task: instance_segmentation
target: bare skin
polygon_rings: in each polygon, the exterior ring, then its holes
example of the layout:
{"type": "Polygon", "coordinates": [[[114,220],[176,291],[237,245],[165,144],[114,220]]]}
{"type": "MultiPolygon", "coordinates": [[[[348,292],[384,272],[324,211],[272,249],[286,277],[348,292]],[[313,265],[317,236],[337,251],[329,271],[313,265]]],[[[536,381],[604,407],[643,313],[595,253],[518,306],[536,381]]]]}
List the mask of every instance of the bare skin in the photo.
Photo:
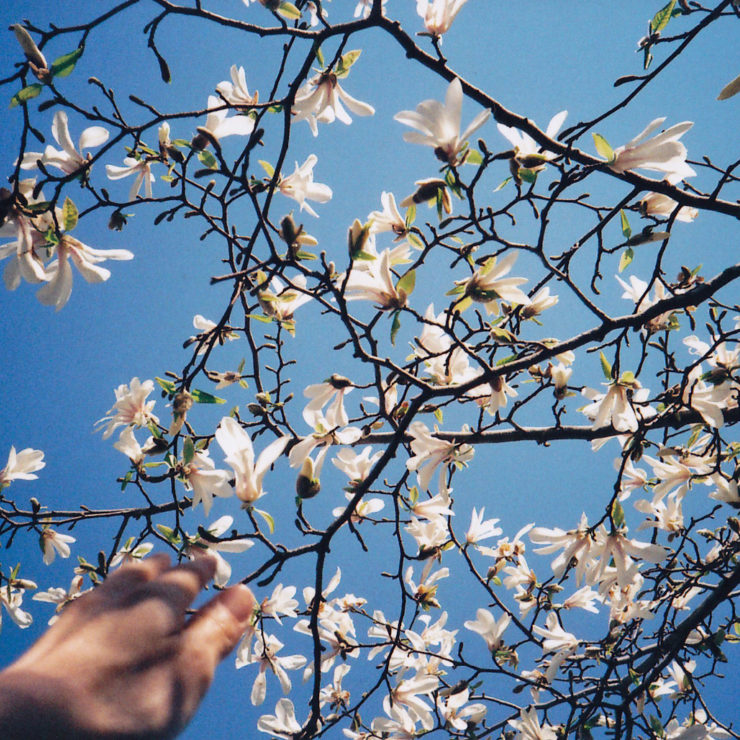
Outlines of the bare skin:
{"type": "Polygon", "coordinates": [[[216,665],[231,651],[250,624],[256,599],[242,584],[221,592],[187,620],[185,611],[213,575],[216,563],[208,556],[171,568],[167,556],[155,555],[142,562],[125,566],[110,576],[105,583],[68,606],[57,621],[22,657],[0,673],[0,736],[5,740],[67,738],[74,740],[113,738],[136,740],[175,737],[191,719],[212,680],[216,665]]]}

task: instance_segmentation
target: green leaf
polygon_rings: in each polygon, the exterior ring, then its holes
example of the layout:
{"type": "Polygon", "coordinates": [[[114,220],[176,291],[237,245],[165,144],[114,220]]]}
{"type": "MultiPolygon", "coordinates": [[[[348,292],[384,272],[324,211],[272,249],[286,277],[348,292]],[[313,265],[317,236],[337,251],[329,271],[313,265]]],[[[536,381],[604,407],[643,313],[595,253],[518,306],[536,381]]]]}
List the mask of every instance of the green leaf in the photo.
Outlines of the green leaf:
{"type": "Polygon", "coordinates": [[[76,226],[78,222],[78,210],[73,201],[68,197],[66,197],[62,208],[62,219],[63,227],[66,232],[72,231],[76,226]]]}
{"type": "Polygon", "coordinates": [[[720,92],[717,98],[720,101],[728,99],[740,92],[740,75],[739,75],[725,86],[720,92]]]}
{"type": "Polygon", "coordinates": [[[436,408],[433,413],[435,418],[439,424],[443,424],[443,413],[441,408],[436,408]]]}
{"type": "Polygon", "coordinates": [[[319,44],[315,50],[315,54],[317,61],[322,69],[324,68],[325,64],[323,53],[321,48],[319,44]]]}
{"type": "Polygon", "coordinates": [[[274,518],[267,512],[253,507],[253,511],[261,516],[267,524],[270,534],[274,534],[274,526],[275,528],[274,518]]]}
{"type": "Polygon", "coordinates": [[[36,97],[41,93],[43,86],[41,83],[34,83],[23,88],[11,98],[9,107],[12,108],[18,105],[36,97]]]}
{"type": "Polygon", "coordinates": [[[390,336],[391,342],[395,347],[395,342],[397,334],[401,326],[400,314],[401,314],[400,310],[396,310],[393,315],[390,336]]]}
{"type": "Polygon", "coordinates": [[[280,3],[280,5],[277,10],[279,14],[289,19],[294,20],[299,20],[301,17],[301,12],[296,6],[291,3],[285,1],[280,3]]]}
{"type": "Polygon", "coordinates": [[[396,287],[399,293],[403,293],[407,296],[411,295],[415,287],[415,270],[410,270],[404,275],[399,280],[396,287]]]}
{"type": "Polygon", "coordinates": [[[601,135],[597,133],[592,133],[596,149],[599,154],[607,160],[607,164],[613,162],[615,158],[615,154],[612,148],[606,139],[601,135]]]}
{"type": "Polygon", "coordinates": [[[264,160],[258,160],[260,164],[265,171],[269,178],[273,179],[275,170],[273,166],[268,162],[264,160]]]}
{"type": "Polygon", "coordinates": [[[622,528],[625,522],[625,517],[623,508],[619,500],[615,500],[611,508],[611,517],[615,527],[618,529],[622,528]]]}
{"type": "Polygon", "coordinates": [[[157,524],[156,526],[158,530],[167,540],[170,544],[177,545],[180,543],[180,536],[176,534],[174,530],[167,526],[162,524],[157,524]]]}
{"type": "Polygon", "coordinates": [[[132,480],[133,476],[133,471],[129,469],[125,475],[122,480],[121,487],[121,491],[125,490],[129,482],[132,480]]]}
{"type": "Polygon", "coordinates": [[[170,394],[174,394],[176,391],[176,387],[174,382],[163,379],[159,377],[155,377],[155,379],[160,386],[165,391],[170,394]]]}
{"type": "Polygon", "coordinates": [[[483,164],[483,158],[481,154],[477,150],[473,149],[469,149],[465,160],[465,164],[478,165],[483,164]]]}
{"type": "Polygon", "coordinates": [[[218,170],[219,168],[218,160],[216,158],[210,151],[206,150],[200,150],[197,155],[202,164],[206,167],[213,170],[218,170]]]}
{"type": "Polygon", "coordinates": [[[409,492],[409,501],[413,507],[419,499],[419,491],[416,486],[412,486],[409,492]]]}
{"type": "Polygon", "coordinates": [[[670,232],[652,232],[649,226],[640,233],[630,238],[627,243],[632,246],[637,246],[639,245],[657,241],[662,241],[670,237],[670,232]]]}
{"type": "Polygon", "coordinates": [[[520,168],[518,171],[518,174],[521,180],[531,184],[536,182],[537,176],[537,172],[533,170],[524,168],[520,168]]]}
{"type": "Polygon", "coordinates": [[[194,389],[190,391],[194,402],[208,404],[223,404],[227,401],[223,399],[201,390],[194,389]]]}
{"type": "Polygon", "coordinates": [[[657,33],[663,30],[670,20],[672,16],[673,9],[677,0],[670,0],[670,2],[658,11],[650,22],[651,33],[657,33]]]}
{"type": "Polygon", "coordinates": [[[629,222],[625,213],[623,209],[620,209],[621,228],[623,234],[626,239],[630,238],[632,231],[629,222]]]}
{"type": "Polygon", "coordinates": [[[342,56],[336,66],[334,71],[338,79],[339,78],[343,78],[347,76],[351,67],[357,60],[361,54],[361,50],[357,49],[358,50],[353,50],[346,53],[342,56]]]}
{"type": "Polygon", "coordinates": [[[633,261],[634,255],[633,248],[629,247],[623,251],[620,257],[619,266],[618,270],[620,273],[633,261]]]}
{"type": "Polygon", "coordinates": [[[608,361],[603,351],[600,354],[600,361],[602,369],[604,375],[607,380],[612,380],[612,366],[608,361]]]}
{"type": "Polygon", "coordinates": [[[511,180],[511,176],[509,176],[498,185],[492,192],[496,192],[504,188],[511,180]]]}
{"type": "Polygon", "coordinates": [[[497,367],[514,361],[518,359],[518,355],[512,354],[500,359],[496,363],[497,367]]]}
{"type": "Polygon", "coordinates": [[[186,466],[193,460],[195,453],[195,446],[191,437],[187,437],[184,442],[183,447],[183,462],[186,466]]]}
{"type": "Polygon", "coordinates": [[[649,45],[644,48],[644,55],[643,66],[644,70],[648,69],[653,59],[653,56],[649,49],[649,45]]]}
{"type": "Polygon", "coordinates": [[[412,203],[407,209],[405,217],[405,225],[408,230],[415,220],[416,216],[416,205],[412,203]]]}
{"type": "Polygon", "coordinates": [[[58,58],[53,62],[50,70],[53,77],[66,77],[72,72],[77,62],[82,55],[85,47],[79,47],[73,51],[58,58]]]}

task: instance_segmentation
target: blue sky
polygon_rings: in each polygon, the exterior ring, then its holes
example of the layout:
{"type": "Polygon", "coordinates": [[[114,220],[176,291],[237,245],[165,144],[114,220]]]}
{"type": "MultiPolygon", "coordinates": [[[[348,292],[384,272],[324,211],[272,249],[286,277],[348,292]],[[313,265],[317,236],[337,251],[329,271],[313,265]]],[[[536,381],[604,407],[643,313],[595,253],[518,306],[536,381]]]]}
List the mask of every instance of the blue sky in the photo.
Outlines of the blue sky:
{"type": "MultiPolygon", "coordinates": [[[[33,495],[52,508],[126,506],[136,499],[114,482],[126,469],[126,460],[92,426],[113,403],[113,388],[135,376],[148,379],[182,367],[187,358],[181,344],[191,333],[195,313],[216,319],[229,295],[228,283],[209,287],[209,277],[222,273],[220,242],[210,237],[202,242],[196,222],[180,219],[153,228],[158,208],[144,205],[121,233],[106,229],[107,215],[95,213],[78,227],[77,238],[100,249],[127,248],[136,254],[131,262],[108,263],[113,275],[104,285],[87,285],[77,274],[70,303],[58,313],[38,303],[30,286],[0,293],[0,344],[4,350],[4,381],[0,395],[0,456],[11,447],[43,449],[47,464],[36,482],[14,484],[12,491],[23,504],[33,495]]],[[[566,126],[591,118],[620,100],[627,88],[611,86],[617,76],[641,73],[641,56],[634,50],[659,2],[563,3],[469,0],[441,46],[455,71],[511,109],[544,126],[553,114],[568,109],[566,126]]],[[[415,180],[435,174],[436,166],[429,149],[405,143],[394,113],[413,109],[423,98],[443,99],[446,83],[406,60],[401,49],[377,31],[352,38],[347,47],[364,50],[345,85],[351,94],[375,106],[376,116],[322,127],[316,140],[305,125],[294,127],[285,171],[314,151],[319,157],[315,178],[331,185],[335,195],[330,205],[318,206],[319,220],[303,214],[301,220],[339,267],[344,264],[346,231],[352,220],[380,207],[380,192],[408,195],[415,180]]],[[[164,112],[200,109],[232,64],[244,65],[250,87],[266,94],[271,66],[279,48],[276,43],[179,20],[163,27],[158,41],[174,75],[171,85],[163,84],[141,28],[153,12],[146,3],[92,36],[76,71],[59,86],[76,100],[101,102],[87,80],[92,74],[114,88],[133,119],[137,110],[125,100],[129,92],[152,101],[164,112]]],[[[482,450],[457,484],[463,495],[457,525],[468,519],[470,507],[484,504],[510,537],[527,522],[572,528],[582,510],[595,512],[608,491],[616,444],[594,456],[586,443],[566,443],[547,448],[530,445],[482,450]]],[[[736,22],[726,21],[689,47],[678,64],[598,129],[614,146],[635,136],[652,118],[666,116],[666,126],[687,119],[696,123],[684,140],[692,157],[705,154],[721,163],[737,136],[738,98],[722,104],[714,100],[722,86],[738,73],[729,53],[737,39],[736,22]]],[[[184,737],[236,737],[279,698],[279,686],[272,682],[262,712],[248,705],[253,674],[236,671],[227,660],[202,710],[184,737]]],[[[349,375],[354,368],[350,353],[331,353],[339,329],[308,310],[290,350],[296,361],[295,386],[320,381],[334,370],[349,375]]],[[[708,277],[733,260],[734,241],[724,220],[704,214],[694,225],[677,225],[668,269],[701,265],[708,277]]],[[[38,24],[72,25],[113,4],[107,1],[68,3],[8,0],[0,6],[0,28],[27,17],[38,24]]],[[[374,594],[362,593],[367,568],[383,568],[381,537],[370,537],[380,549],[363,560],[352,537],[341,538],[330,559],[343,568],[343,589],[382,600],[384,583],[373,584],[374,594]]],[[[44,589],[70,582],[70,560],[44,568],[33,536],[0,553],[3,568],[22,559],[25,573],[44,589]]],[[[1,103],[16,90],[0,87],[0,172],[9,173],[16,155],[22,113],[1,103]]],[[[35,626],[21,633],[6,618],[0,638],[0,666],[14,657],[38,635],[49,615],[45,605],[34,604],[35,626]]],[[[99,526],[75,528],[76,552],[92,560],[113,534],[99,526]]],[[[293,505],[293,474],[285,465],[269,486],[274,514],[293,505]]],[[[320,523],[342,499],[339,479],[328,472],[322,496],[307,507],[320,523]]],[[[449,289],[451,278],[440,264],[439,272],[429,270],[418,294],[419,310],[449,289]]],[[[197,410],[202,429],[213,429],[226,408],[252,400],[249,393],[233,387],[223,392],[227,406],[197,410]]],[[[616,313],[631,311],[613,277],[617,261],[604,267],[602,306],[616,313]]],[[[204,7],[243,19],[266,20],[266,11],[256,4],[247,8],[238,0],[204,0],[204,7]]],[[[565,298],[549,331],[562,338],[583,329],[582,319],[565,298]]],[[[563,211],[549,251],[563,251],[584,228],[563,211]]],[[[422,29],[410,0],[389,0],[388,11],[410,29],[422,29]]],[[[451,581],[444,586],[461,622],[474,616],[466,610],[467,584],[451,581]]],[[[218,369],[234,369],[247,350],[243,341],[219,349],[218,369]]],[[[6,76],[20,56],[9,31],[0,47],[0,76],[6,76]]],[[[604,177],[592,194],[615,201],[628,191],[604,177]]],[[[478,132],[493,152],[508,146],[491,122],[478,132]]],[[[129,181],[105,182],[101,165],[95,174],[115,197],[125,198],[129,181]]],[[[598,363],[584,364],[577,385],[600,383],[598,363]]],[[[50,59],[74,49],[78,35],[54,41],[50,59]]],[[[195,120],[173,122],[173,136],[191,138],[195,120]]],[[[342,18],[354,4],[348,0],[328,4],[331,19],[342,18]]],[[[635,273],[649,269],[653,244],[634,260],[635,273]]],[[[287,543],[296,538],[290,515],[277,528],[287,543]]],[[[216,503],[215,515],[239,513],[233,501],[216,503]]],[[[274,162],[276,139],[268,133],[263,157],[274,162]]],[[[103,162],[120,165],[124,151],[119,147],[109,152],[103,162]]],[[[48,139],[53,110],[36,118],[48,139]]],[[[279,580],[298,584],[302,574],[289,567],[279,580]]],[[[69,117],[74,140],[85,125],[80,117],[69,117]]],[[[517,233],[525,241],[532,226],[523,217],[517,233]]],[[[465,103],[464,124],[479,110],[465,103]]],[[[224,143],[226,154],[238,152],[238,141],[224,143]]],[[[169,416],[162,399],[156,403],[161,419],[169,416]]],[[[568,423],[581,423],[574,404],[568,423]]],[[[154,193],[166,192],[167,184],[158,180],[154,193]]],[[[590,137],[579,146],[593,153],[590,137]]],[[[283,199],[281,213],[294,205],[283,199]]],[[[156,129],[145,140],[154,145],[156,129]]],[[[680,18],[668,28],[682,29],[680,18]]]]}

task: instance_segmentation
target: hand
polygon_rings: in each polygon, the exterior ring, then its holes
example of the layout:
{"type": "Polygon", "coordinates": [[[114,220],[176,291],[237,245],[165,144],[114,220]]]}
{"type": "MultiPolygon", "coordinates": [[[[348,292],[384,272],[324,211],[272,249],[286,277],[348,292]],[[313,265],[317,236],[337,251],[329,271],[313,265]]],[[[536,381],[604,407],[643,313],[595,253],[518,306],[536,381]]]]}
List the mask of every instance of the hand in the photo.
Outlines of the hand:
{"type": "Polygon", "coordinates": [[[24,655],[0,674],[0,736],[5,740],[25,738],[66,738],[73,739],[112,738],[149,739],[174,737],[192,717],[211,682],[217,663],[228,654],[251,624],[256,599],[243,584],[219,593],[186,621],[185,611],[212,576],[216,562],[208,556],[170,568],[168,556],[155,555],[140,563],[126,565],[114,573],[103,584],[66,607],[59,620],[24,655]]]}

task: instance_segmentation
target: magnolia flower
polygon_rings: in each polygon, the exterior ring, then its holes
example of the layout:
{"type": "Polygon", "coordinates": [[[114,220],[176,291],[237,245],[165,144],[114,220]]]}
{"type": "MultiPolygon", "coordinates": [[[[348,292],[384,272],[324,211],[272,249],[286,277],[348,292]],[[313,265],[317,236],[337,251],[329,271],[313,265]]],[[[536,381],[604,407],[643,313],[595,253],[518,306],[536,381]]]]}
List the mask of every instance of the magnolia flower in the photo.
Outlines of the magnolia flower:
{"type": "MultiPolygon", "coordinates": [[[[199,330],[200,334],[189,338],[187,344],[189,345],[195,342],[200,342],[197,352],[198,355],[205,353],[210,344],[208,335],[212,332],[217,329],[217,323],[198,314],[193,317],[193,327],[199,330]]],[[[218,335],[218,342],[223,343],[225,339],[232,341],[239,338],[239,334],[233,331],[229,331],[224,329],[218,335]]]]}
{"type": "Polygon", "coordinates": [[[56,259],[46,266],[48,282],[37,291],[37,297],[42,304],[54,306],[58,312],[67,302],[72,292],[72,271],[69,260],[73,262],[84,279],[91,284],[108,280],[111,274],[109,270],[98,266],[99,263],[108,259],[119,260],[131,260],[134,256],[132,252],[124,249],[102,250],[89,247],[68,234],[63,234],[56,248],[56,259]]]}
{"type": "Polygon", "coordinates": [[[440,36],[448,31],[456,16],[467,1],[468,0],[417,0],[417,13],[424,21],[425,27],[427,32],[435,36],[440,36]]]}
{"type": "Polygon", "coordinates": [[[450,463],[463,466],[473,458],[474,450],[471,445],[445,441],[433,436],[426,425],[421,422],[414,422],[409,426],[410,444],[413,455],[406,463],[408,471],[417,471],[418,482],[422,489],[428,490],[431,479],[436,469],[441,466],[439,481],[439,488],[440,492],[447,490],[445,479],[446,465],[450,463]]]}
{"type": "Polygon", "coordinates": [[[52,126],[52,134],[56,142],[62,147],[61,151],[49,145],[43,153],[31,152],[26,152],[21,163],[21,169],[29,169],[36,168],[39,160],[47,167],[51,166],[59,169],[67,175],[74,173],[83,168],[88,164],[91,158],[91,154],[83,155],[82,150],[87,148],[100,146],[108,140],[110,134],[105,128],[98,126],[87,127],[82,133],[78,143],[79,151],[75,148],[68,130],[68,118],[65,111],[56,111],[52,126]]]}
{"type": "Polygon", "coordinates": [[[591,388],[585,387],[580,392],[593,403],[579,409],[587,418],[593,421],[593,428],[598,429],[611,424],[615,430],[623,432],[636,432],[639,426],[639,419],[644,419],[655,415],[655,410],[645,404],[649,394],[649,389],[643,388],[639,382],[632,377],[607,384],[608,389],[606,393],[601,393],[591,388]]]}
{"type": "MultiPolygon", "coordinates": [[[[350,521],[356,525],[372,515],[380,511],[384,508],[384,503],[381,499],[375,498],[367,498],[363,497],[356,505],[350,517],[350,521]]],[[[346,506],[332,508],[332,514],[335,518],[345,513],[346,506]]],[[[354,497],[354,493],[346,492],[344,497],[350,502],[354,497]]]]}
{"type": "Polygon", "coordinates": [[[145,426],[151,423],[158,423],[158,418],[151,413],[156,401],[146,401],[147,396],[154,390],[153,381],[147,380],[142,383],[137,377],[133,377],[129,385],[121,384],[115,389],[116,403],[108,411],[106,416],[96,422],[96,427],[107,422],[103,434],[103,439],[108,439],[118,427],[129,425],[139,427],[145,426]]]}
{"type": "Polygon", "coordinates": [[[144,185],[146,197],[153,198],[152,187],[152,183],[156,180],[151,171],[151,162],[148,160],[138,160],[133,157],[126,157],[123,161],[125,166],[106,165],[106,173],[109,179],[115,180],[127,177],[131,175],[135,175],[134,182],[130,190],[128,198],[132,201],[136,199],[139,195],[142,184],[144,185]]]}
{"type": "Polygon", "coordinates": [[[405,220],[401,215],[397,207],[395,199],[392,193],[383,191],[381,195],[381,204],[384,210],[371,212],[368,216],[368,220],[371,233],[379,233],[387,231],[392,231],[394,235],[394,241],[398,241],[404,238],[408,233],[407,226],[405,220]]]}
{"type": "Polygon", "coordinates": [[[556,612],[550,612],[546,619],[546,629],[538,626],[533,626],[533,632],[543,638],[542,648],[544,652],[549,652],[572,651],[579,645],[579,640],[572,634],[565,631],[560,624],[556,612]]]}
{"type": "Polygon", "coordinates": [[[497,301],[501,300],[508,303],[529,306],[531,302],[530,298],[516,286],[528,282],[526,278],[503,277],[511,270],[518,256],[516,253],[510,253],[499,261],[496,257],[490,258],[470,277],[463,280],[455,281],[464,297],[476,302],[483,303],[488,314],[498,314],[499,308],[497,301]]]}
{"type": "Polygon", "coordinates": [[[324,72],[307,81],[305,85],[298,90],[293,107],[294,121],[306,120],[314,136],[318,136],[318,128],[317,123],[331,123],[337,120],[349,125],[352,119],[347,113],[342,104],[343,103],[354,113],[359,116],[368,116],[373,115],[375,111],[373,107],[352,97],[339,85],[336,74],[332,72],[324,72]]]}
{"type": "Polygon", "coordinates": [[[285,286],[281,280],[275,276],[265,285],[258,290],[257,295],[260,306],[266,315],[284,322],[292,320],[294,312],[300,307],[312,299],[306,288],[306,277],[301,274],[291,279],[291,285],[285,286]]]}
{"type": "Polygon", "coordinates": [[[654,120],[636,137],[623,146],[614,149],[614,158],[608,165],[614,172],[621,173],[634,169],[644,169],[664,173],[664,179],[674,185],[687,177],[697,174],[686,162],[687,152],[686,147],[678,140],[693,126],[693,122],[684,122],[677,124],[649,139],[645,139],[664,122],[666,118],[662,117],[654,120]]]}
{"type": "Polygon", "coordinates": [[[64,560],[69,557],[72,552],[68,544],[77,541],[73,536],[58,533],[46,525],[42,530],[40,537],[40,543],[43,554],[43,561],[46,565],[50,565],[54,560],[57,553],[64,560]]]}
{"type": "MultiPolygon", "coordinates": [[[[554,154],[550,152],[542,152],[540,146],[529,134],[516,128],[503,125],[499,123],[497,127],[499,131],[510,143],[514,148],[514,157],[519,165],[524,168],[535,172],[544,169],[546,162],[554,158],[554,154]]],[[[554,138],[562,126],[567,116],[568,111],[561,111],[550,120],[545,133],[548,138],[554,138]]]]}
{"type": "Polygon", "coordinates": [[[260,605],[260,611],[262,616],[268,616],[273,618],[281,625],[281,616],[295,617],[297,613],[296,610],[299,605],[298,601],[294,597],[297,590],[295,586],[285,586],[277,583],[270,597],[263,600],[260,605]]]}
{"type": "Polygon", "coordinates": [[[53,587],[44,592],[35,593],[32,599],[36,601],[51,603],[56,605],[55,613],[48,622],[50,626],[58,619],[58,615],[66,605],[78,598],[84,593],[82,587],[84,580],[82,575],[76,575],[72,578],[68,591],[60,587],[53,587]]]}
{"type": "Polygon", "coordinates": [[[338,452],[336,457],[332,459],[332,463],[340,470],[346,474],[349,479],[351,488],[357,487],[367,476],[373,467],[382,456],[384,452],[381,450],[371,455],[371,446],[366,446],[359,454],[350,449],[344,449],[338,452]]]}
{"type": "Polygon", "coordinates": [[[153,445],[153,437],[149,437],[145,443],[144,448],[141,447],[135,437],[133,430],[130,426],[126,426],[122,431],[118,440],[113,444],[114,448],[126,455],[131,461],[136,466],[140,465],[147,453],[147,450],[153,445]]]}
{"type": "Polygon", "coordinates": [[[313,216],[318,217],[317,213],[307,204],[305,200],[313,200],[320,203],[328,202],[332,197],[332,191],[327,185],[314,182],[313,169],[318,160],[315,154],[311,154],[301,166],[296,163],[295,172],[285,177],[280,177],[278,181],[278,189],[284,195],[295,200],[300,206],[300,210],[305,210],[313,216]]]}
{"type": "Polygon", "coordinates": [[[252,440],[236,420],[230,417],[224,417],[216,430],[216,439],[226,455],[226,462],[231,466],[235,473],[235,495],[246,505],[252,504],[266,492],[262,489],[262,479],[271,466],[283,452],[290,438],[286,436],[281,437],[275,440],[264,449],[255,462],[252,440]]]}
{"type": "MultiPolygon", "coordinates": [[[[394,119],[417,130],[413,132],[406,132],[403,137],[405,141],[434,147],[435,156],[442,161],[453,165],[458,163],[458,156],[463,149],[467,139],[487,121],[490,116],[490,111],[484,110],[477,115],[461,135],[460,130],[463,95],[462,86],[459,78],[455,78],[448,87],[444,104],[435,100],[425,100],[417,106],[416,111],[403,111],[395,115],[394,119]]],[[[446,4],[447,0],[437,1],[435,5],[446,4]]]]}
{"type": "MultiPolygon", "coordinates": [[[[0,590],[0,606],[4,607],[13,621],[19,628],[23,629],[27,628],[31,625],[33,620],[32,616],[21,608],[23,596],[25,589],[21,588],[17,589],[8,584],[3,586],[0,590]]],[[[0,608],[0,628],[2,625],[2,611],[0,608]]],[[[31,587],[35,588],[35,583],[31,587]]]]}
{"type": "Polygon", "coordinates": [[[465,540],[467,544],[475,544],[481,540],[500,535],[504,531],[495,525],[500,521],[499,518],[484,520],[485,507],[482,507],[479,513],[474,507],[472,510],[470,525],[466,534],[465,540]]]}
{"type": "Polygon", "coordinates": [[[217,96],[208,96],[207,109],[207,116],[205,125],[197,128],[198,133],[192,140],[193,149],[205,149],[208,143],[217,142],[228,136],[237,135],[247,136],[254,130],[255,122],[251,116],[239,114],[228,118],[229,109],[217,96]]]}
{"type": "Polygon", "coordinates": [[[557,740],[559,736],[552,725],[541,725],[535,707],[520,710],[520,719],[516,720],[509,720],[507,724],[514,728],[517,732],[514,740],[557,740]]]}
{"type": "Polygon", "coordinates": [[[110,562],[110,568],[114,568],[124,564],[128,564],[141,560],[153,550],[153,544],[148,542],[142,542],[134,546],[135,539],[132,535],[127,541],[123,547],[116,552],[110,562]]]}
{"type": "Polygon", "coordinates": [[[14,480],[34,480],[39,477],[33,473],[45,467],[46,463],[43,461],[44,455],[43,451],[26,448],[17,453],[14,446],[11,446],[6,466],[0,470],[0,491],[14,480]]]}
{"type": "Polygon", "coordinates": [[[470,723],[478,723],[485,717],[487,710],[485,705],[481,703],[467,704],[470,693],[469,688],[450,694],[444,701],[441,697],[437,697],[437,707],[443,719],[452,727],[461,732],[466,731],[470,723]]]}
{"type": "Polygon", "coordinates": [[[304,390],[304,396],[311,399],[303,411],[303,418],[309,426],[314,427],[323,416],[331,429],[340,426],[346,426],[349,422],[344,406],[344,396],[353,390],[351,381],[337,374],[334,374],[323,383],[306,386],[304,390]],[[324,416],[322,408],[331,401],[324,416]]]}
{"type": "Polygon", "coordinates": [[[686,222],[691,222],[697,217],[699,212],[696,208],[685,206],[680,207],[678,202],[666,195],[654,192],[650,192],[640,200],[640,208],[643,214],[652,216],[669,217],[678,209],[675,216],[676,220],[686,222]]]}
{"type": "Polygon", "coordinates": [[[476,620],[469,620],[464,622],[464,627],[469,630],[478,634],[484,639],[489,650],[492,653],[502,648],[504,644],[502,635],[511,622],[511,618],[507,613],[503,613],[497,621],[488,610],[480,608],[476,612],[476,620]]]}
{"type": "Polygon", "coordinates": [[[409,679],[403,679],[383,698],[383,707],[385,712],[390,715],[393,708],[400,706],[406,709],[414,720],[420,722],[424,729],[431,730],[434,723],[431,712],[431,708],[418,694],[430,695],[438,687],[439,681],[438,677],[430,675],[417,675],[409,679]]]}
{"type": "Polygon", "coordinates": [[[345,290],[347,300],[367,300],[374,301],[380,310],[393,310],[402,308],[406,305],[408,296],[413,288],[413,283],[404,284],[403,278],[394,283],[394,276],[391,270],[392,250],[386,248],[379,257],[369,262],[360,262],[354,261],[347,280],[345,290]]]}
{"type": "Polygon", "coordinates": [[[215,463],[210,458],[207,450],[202,450],[194,453],[190,462],[182,465],[182,477],[186,490],[193,490],[192,503],[193,509],[202,502],[205,515],[208,516],[211,508],[214,496],[223,497],[231,497],[234,492],[229,482],[230,476],[227,471],[215,469],[215,463]]]}
{"type": "Polygon", "coordinates": [[[298,734],[301,730],[301,726],[295,718],[295,711],[293,703],[288,698],[282,698],[277,703],[275,709],[275,715],[262,715],[257,722],[257,726],[258,730],[286,740],[290,740],[298,734]]]}
{"type": "Polygon", "coordinates": [[[344,663],[334,668],[332,683],[322,688],[320,692],[319,701],[321,707],[328,705],[333,709],[337,711],[341,710],[349,705],[350,699],[350,692],[342,687],[342,681],[351,668],[348,664],[344,663]]]}
{"type": "Polygon", "coordinates": [[[249,106],[257,104],[259,97],[258,93],[251,95],[247,87],[245,72],[243,67],[239,67],[232,65],[230,69],[230,74],[232,82],[224,81],[220,82],[216,87],[217,92],[230,104],[236,106],[249,106]]]}

